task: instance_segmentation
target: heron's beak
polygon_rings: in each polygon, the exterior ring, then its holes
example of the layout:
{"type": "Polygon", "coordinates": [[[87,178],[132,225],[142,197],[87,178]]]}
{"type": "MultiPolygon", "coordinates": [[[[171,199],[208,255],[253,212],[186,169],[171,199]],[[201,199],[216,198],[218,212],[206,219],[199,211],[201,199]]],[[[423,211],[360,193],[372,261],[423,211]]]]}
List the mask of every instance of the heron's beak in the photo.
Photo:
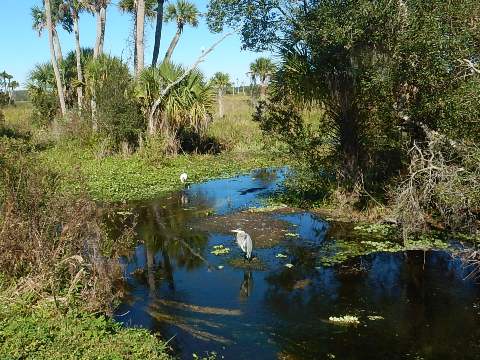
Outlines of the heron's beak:
{"type": "Polygon", "coordinates": [[[236,229],[235,230],[231,230],[231,232],[236,233],[240,232],[240,230],[236,229]]]}

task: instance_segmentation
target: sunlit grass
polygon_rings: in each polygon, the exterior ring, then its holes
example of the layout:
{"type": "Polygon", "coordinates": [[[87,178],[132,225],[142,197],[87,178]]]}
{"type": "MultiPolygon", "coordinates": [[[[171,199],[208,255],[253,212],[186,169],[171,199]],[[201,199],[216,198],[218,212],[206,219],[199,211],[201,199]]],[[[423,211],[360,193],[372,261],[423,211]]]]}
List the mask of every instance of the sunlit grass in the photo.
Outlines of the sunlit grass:
{"type": "Polygon", "coordinates": [[[216,117],[208,129],[208,134],[214,137],[227,147],[228,150],[241,152],[250,151],[258,151],[262,150],[264,142],[261,131],[258,124],[252,121],[252,115],[254,110],[249,97],[241,95],[229,95],[224,97],[225,116],[222,118],[216,117]]]}
{"type": "Polygon", "coordinates": [[[30,121],[32,110],[32,106],[30,102],[17,102],[15,106],[8,106],[2,109],[5,116],[5,125],[12,127],[19,130],[26,131],[31,130],[31,125],[30,121]]]}
{"type": "Polygon", "coordinates": [[[99,138],[81,134],[75,138],[62,136],[61,124],[43,129],[30,124],[32,107],[30,103],[20,103],[13,107],[4,108],[7,126],[32,133],[33,142],[48,144],[39,154],[39,160],[48,167],[62,175],[64,190],[75,192],[86,189],[94,199],[105,201],[122,201],[150,199],[180,188],[179,174],[186,171],[191,182],[198,182],[213,178],[224,177],[246,172],[258,168],[283,165],[280,144],[266,138],[257,124],[252,119],[253,107],[248,96],[230,95],[225,97],[225,117],[214,119],[208,130],[208,135],[213,137],[226,148],[218,155],[204,154],[183,154],[176,156],[167,156],[162,154],[162,149],[152,151],[144,150],[128,156],[117,154],[105,156],[101,155],[99,138]],[[79,182],[79,174],[83,181],[79,182]]]}

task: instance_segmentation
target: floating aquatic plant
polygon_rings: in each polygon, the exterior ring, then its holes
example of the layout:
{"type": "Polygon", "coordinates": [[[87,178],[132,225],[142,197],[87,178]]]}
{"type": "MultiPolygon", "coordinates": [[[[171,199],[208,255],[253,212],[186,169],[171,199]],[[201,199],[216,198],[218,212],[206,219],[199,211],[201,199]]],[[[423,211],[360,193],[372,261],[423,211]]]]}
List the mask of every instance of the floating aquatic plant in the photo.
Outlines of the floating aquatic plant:
{"type": "Polygon", "coordinates": [[[294,266],[294,265],[290,263],[286,263],[288,264],[285,264],[285,267],[289,268],[293,268],[294,266]]]}
{"type": "Polygon", "coordinates": [[[281,253],[278,253],[276,256],[276,258],[287,258],[288,256],[281,253]]]}
{"type": "Polygon", "coordinates": [[[374,235],[383,236],[388,236],[394,233],[395,229],[395,227],[391,225],[385,224],[366,224],[362,225],[358,225],[354,227],[354,230],[359,232],[366,233],[374,235]]]}
{"type": "Polygon", "coordinates": [[[291,237],[299,237],[299,234],[295,233],[287,233],[284,235],[291,237]]]}
{"type": "Polygon", "coordinates": [[[324,266],[331,266],[342,263],[347,260],[355,257],[368,255],[379,252],[397,252],[411,250],[449,250],[450,244],[441,239],[439,234],[431,233],[430,234],[421,236],[415,239],[409,238],[402,243],[398,242],[389,241],[384,238],[378,238],[374,236],[369,240],[350,240],[332,239],[324,244],[319,251],[319,263],[324,266]]]}
{"type": "Polygon", "coordinates": [[[384,318],[385,317],[374,315],[370,315],[366,317],[368,318],[368,319],[372,321],[379,320],[383,320],[384,318]]]}
{"type": "Polygon", "coordinates": [[[215,245],[214,247],[213,245],[213,250],[210,252],[215,255],[217,255],[216,256],[229,254],[230,250],[230,248],[226,247],[223,246],[225,245],[215,245]]]}
{"type": "Polygon", "coordinates": [[[329,317],[329,321],[335,324],[349,326],[356,325],[360,324],[358,317],[350,315],[346,315],[338,317],[332,316],[329,317]]]}

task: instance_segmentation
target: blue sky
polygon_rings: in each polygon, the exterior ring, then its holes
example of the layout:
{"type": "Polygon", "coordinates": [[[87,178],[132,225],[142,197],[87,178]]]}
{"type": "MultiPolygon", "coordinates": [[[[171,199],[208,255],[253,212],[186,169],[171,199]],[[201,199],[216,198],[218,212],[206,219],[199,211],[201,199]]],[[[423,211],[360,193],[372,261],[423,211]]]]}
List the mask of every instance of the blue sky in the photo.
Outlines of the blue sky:
{"type": "MultiPolygon", "coordinates": [[[[49,61],[49,50],[46,32],[40,37],[32,28],[30,8],[35,5],[40,5],[43,0],[2,0],[2,10],[0,14],[0,34],[2,34],[2,49],[0,53],[0,71],[5,70],[24,86],[29,72],[36,63],[49,61]]],[[[208,77],[217,71],[228,72],[232,79],[247,82],[246,74],[250,63],[261,54],[248,51],[241,51],[241,43],[238,35],[227,38],[199,67],[208,77]]],[[[132,47],[129,42],[132,37],[132,20],[129,15],[121,14],[116,5],[119,0],[113,0],[107,14],[107,25],[104,52],[118,56],[130,61],[132,57],[132,47]]],[[[202,48],[207,48],[222,35],[210,33],[203,18],[198,28],[186,27],[173,56],[173,61],[187,65],[193,63],[200,53],[202,48]]],[[[88,14],[81,14],[80,27],[81,45],[85,47],[93,47],[95,39],[95,22],[94,17],[88,14]]],[[[147,65],[151,62],[155,25],[149,22],[146,27],[146,42],[145,61],[147,65]]],[[[176,30],[175,24],[164,24],[160,55],[162,58],[176,30]]],[[[69,34],[59,28],[62,50],[64,54],[74,48],[73,34],[69,34]]],[[[192,0],[204,14],[208,0],[192,0]]]]}

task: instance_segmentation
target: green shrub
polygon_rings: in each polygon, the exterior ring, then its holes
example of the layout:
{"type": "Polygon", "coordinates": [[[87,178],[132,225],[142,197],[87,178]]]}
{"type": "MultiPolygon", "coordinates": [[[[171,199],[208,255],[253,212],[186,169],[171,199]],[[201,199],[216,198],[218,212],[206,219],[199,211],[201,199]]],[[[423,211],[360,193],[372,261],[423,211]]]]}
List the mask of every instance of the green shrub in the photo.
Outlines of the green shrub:
{"type": "Polygon", "coordinates": [[[32,122],[41,126],[49,125],[54,119],[57,114],[59,108],[59,104],[57,96],[56,87],[53,69],[50,63],[45,63],[41,64],[37,64],[33,70],[29,73],[27,89],[33,106],[32,117],[32,122]]]}
{"type": "MultiPolygon", "coordinates": [[[[205,82],[204,76],[199,70],[193,70],[186,77],[165,95],[154,117],[154,123],[150,125],[149,132],[159,132],[165,140],[166,151],[170,153],[177,153],[185,144],[181,138],[182,133],[189,133],[201,138],[205,136],[206,129],[211,120],[215,101],[215,93],[212,87],[205,82]]],[[[147,120],[152,106],[161,94],[164,88],[179,78],[187,70],[181,66],[170,63],[163,63],[155,68],[147,68],[140,75],[136,84],[136,96],[142,108],[144,116],[147,120]]],[[[199,147],[195,148],[194,142],[190,142],[196,151],[200,151],[199,147]]]]}
{"type": "Polygon", "coordinates": [[[138,143],[139,136],[144,132],[145,125],[140,108],[136,101],[134,94],[134,82],[127,65],[117,58],[104,55],[99,58],[88,63],[86,67],[86,71],[85,75],[87,87],[87,96],[92,101],[93,111],[93,121],[100,134],[109,139],[112,149],[116,151],[120,149],[122,145],[126,144],[134,148],[138,143]]]}

